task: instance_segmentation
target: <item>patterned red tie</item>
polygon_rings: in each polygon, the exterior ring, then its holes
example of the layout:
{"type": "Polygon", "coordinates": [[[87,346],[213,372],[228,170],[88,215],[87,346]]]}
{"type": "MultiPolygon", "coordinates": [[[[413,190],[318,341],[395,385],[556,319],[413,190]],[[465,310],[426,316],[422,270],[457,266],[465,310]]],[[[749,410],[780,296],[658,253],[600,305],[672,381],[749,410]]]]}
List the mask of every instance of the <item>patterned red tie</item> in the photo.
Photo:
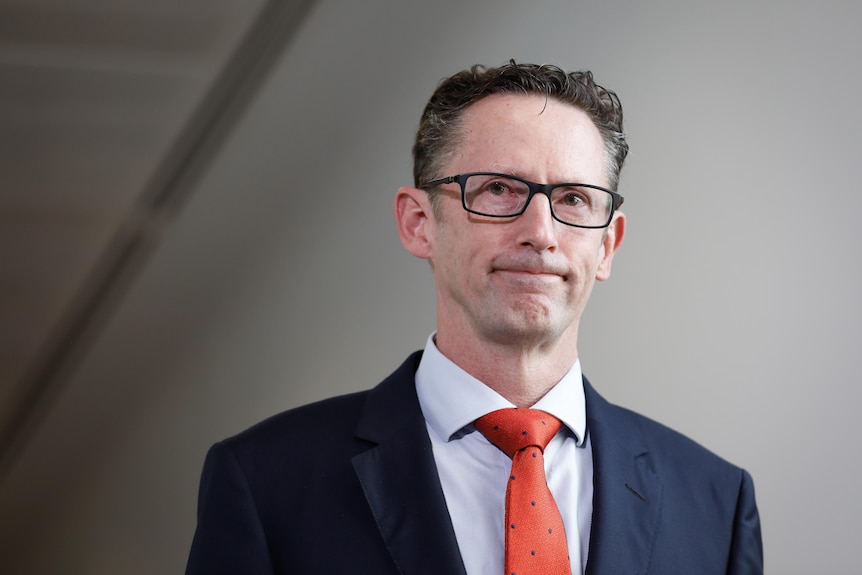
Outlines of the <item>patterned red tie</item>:
{"type": "Polygon", "coordinates": [[[571,570],[564,527],[560,513],[546,482],[543,450],[561,427],[561,421],[540,410],[509,408],[491,412],[474,422],[476,428],[490,441],[513,459],[512,469],[507,486],[506,500],[505,575],[570,575],[571,570]]]}

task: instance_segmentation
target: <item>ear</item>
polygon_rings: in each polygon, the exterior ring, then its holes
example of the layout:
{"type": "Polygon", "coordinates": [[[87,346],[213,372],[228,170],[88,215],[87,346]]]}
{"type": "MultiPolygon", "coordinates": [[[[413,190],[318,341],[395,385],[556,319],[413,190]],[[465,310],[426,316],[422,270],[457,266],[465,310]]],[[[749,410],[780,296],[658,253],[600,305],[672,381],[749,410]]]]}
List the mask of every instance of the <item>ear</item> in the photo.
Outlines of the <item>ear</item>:
{"type": "Polygon", "coordinates": [[[411,187],[400,187],[394,200],[394,214],[401,242],[405,249],[414,256],[425,259],[430,259],[432,254],[429,232],[432,226],[427,224],[433,221],[433,210],[427,192],[411,187]]]}
{"type": "Polygon", "coordinates": [[[611,223],[606,230],[600,250],[600,258],[596,273],[596,279],[600,281],[606,280],[610,277],[612,260],[614,255],[621,245],[625,234],[626,219],[624,213],[617,211],[614,215],[611,223]]]}

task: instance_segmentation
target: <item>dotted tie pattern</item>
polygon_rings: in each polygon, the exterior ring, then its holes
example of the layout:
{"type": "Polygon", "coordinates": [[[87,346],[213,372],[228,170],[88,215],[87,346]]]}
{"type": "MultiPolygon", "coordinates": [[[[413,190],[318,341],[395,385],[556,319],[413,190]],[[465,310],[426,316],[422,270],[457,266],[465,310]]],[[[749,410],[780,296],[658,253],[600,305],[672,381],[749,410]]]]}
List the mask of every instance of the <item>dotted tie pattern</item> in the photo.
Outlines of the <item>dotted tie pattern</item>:
{"type": "Polygon", "coordinates": [[[546,482],[543,450],[561,427],[561,421],[540,410],[509,408],[489,413],[474,422],[475,427],[491,442],[513,459],[506,495],[505,575],[571,575],[571,569],[565,532],[560,513],[546,482]]]}

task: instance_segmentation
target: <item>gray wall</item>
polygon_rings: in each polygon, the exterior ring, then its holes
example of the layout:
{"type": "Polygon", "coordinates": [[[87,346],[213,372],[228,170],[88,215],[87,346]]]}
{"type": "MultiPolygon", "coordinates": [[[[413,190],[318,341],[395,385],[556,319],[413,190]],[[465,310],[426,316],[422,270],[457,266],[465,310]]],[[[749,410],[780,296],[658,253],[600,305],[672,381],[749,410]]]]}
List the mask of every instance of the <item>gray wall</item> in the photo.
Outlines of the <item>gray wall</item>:
{"type": "Polygon", "coordinates": [[[410,181],[409,145],[421,109],[437,80],[474,62],[499,64],[509,58],[592,69],[600,82],[618,91],[624,103],[632,152],[621,183],[630,228],[610,281],[597,287],[580,333],[583,368],[605,396],[675,427],[753,473],[763,524],[769,573],[858,573],[862,564],[854,547],[862,505],[856,484],[862,468],[852,437],[860,399],[855,350],[862,338],[859,194],[860,74],[862,8],[848,2],[522,1],[322,0],[198,186],[197,190],[73,377],[7,482],[0,506],[4,552],[21,573],[165,573],[182,571],[193,530],[198,475],[208,445],[278,411],[325,396],[370,387],[422,344],[434,323],[432,277],[426,265],[402,252],[390,214],[396,187],[410,181]]]}

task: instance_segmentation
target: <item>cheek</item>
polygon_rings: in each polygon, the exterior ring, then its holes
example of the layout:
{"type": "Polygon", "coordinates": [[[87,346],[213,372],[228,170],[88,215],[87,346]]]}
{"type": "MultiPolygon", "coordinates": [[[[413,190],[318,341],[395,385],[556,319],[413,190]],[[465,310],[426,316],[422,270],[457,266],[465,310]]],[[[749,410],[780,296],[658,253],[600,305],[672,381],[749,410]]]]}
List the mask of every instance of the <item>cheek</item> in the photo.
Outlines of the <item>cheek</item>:
{"type": "Polygon", "coordinates": [[[595,241],[582,241],[575,244],[568,253],[568,259],[577,275],[577,281],[582,284],[590,280],[594,279],[598,270],[603,250],[602,244],[595,241]]]}
{"type": "Polygon", "coordinates": [[[434,247],[435,263],[435,268],[455,281],[463,280],[469,270],[472,257],[469,248],[471,244],[468,238],[447,226],[440,226],[434,247]]]}

